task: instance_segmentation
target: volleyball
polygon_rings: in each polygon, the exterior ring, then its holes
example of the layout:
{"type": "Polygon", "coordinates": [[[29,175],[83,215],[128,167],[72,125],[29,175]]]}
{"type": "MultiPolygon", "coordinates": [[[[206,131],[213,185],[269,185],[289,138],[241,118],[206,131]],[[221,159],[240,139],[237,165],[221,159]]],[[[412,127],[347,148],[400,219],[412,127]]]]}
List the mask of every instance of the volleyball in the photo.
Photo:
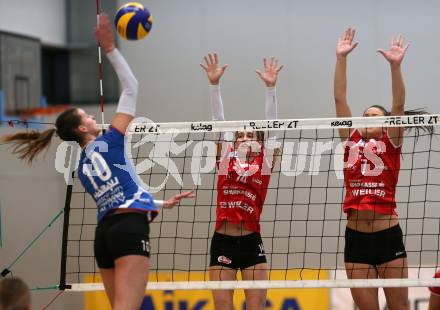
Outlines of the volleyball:
{"type": "Polygon", "coordinates": [[[152,25],[152,17],[149,11],[142,4],[135,2],[130,2],[120,7],[117,12],[115,18],[115,26],[119,35],[124,39],[133,40],[138,40],[143,38],[147,36],[151,29],[152,25]]]}

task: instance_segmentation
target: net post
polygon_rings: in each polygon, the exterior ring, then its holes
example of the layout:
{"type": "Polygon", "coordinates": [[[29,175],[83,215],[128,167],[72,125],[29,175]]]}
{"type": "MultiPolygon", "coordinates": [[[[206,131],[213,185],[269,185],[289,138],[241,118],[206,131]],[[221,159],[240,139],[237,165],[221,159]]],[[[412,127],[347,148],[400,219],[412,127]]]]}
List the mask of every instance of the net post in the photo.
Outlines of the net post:
{"type": "Polygon", "coordinates": [[[72,153],[70,157],[69,164],[69,178],[67,181],[67,185],[65,202],[64,209],[63,231],[62,240],[61,254],[60,275],[60,280],[58,288],[61,290],[70,289],[72,285],[66,285],[67,252],[68,238],[69,227],[70,207],[73,188],[74,180],[74,176],[76,168],[76,163],[75,161],[77,157],[78,147],[72,147],[72,153]]]}
{"type": "MultiPolygon", "coordinates": [[[[66,285],[66,275],[67,253],[68,230],[69,226],[70,205],[73,188],[73,182],[67,185],[65,202],[64,211],[63,230],[62,241],[61,260],[60,275],[59,290],[63,290],[67,289],[71,287],[70,285],[66,285]]],[[[74,172],[71,172],[71,177],[73,180],[74,172]]]]}

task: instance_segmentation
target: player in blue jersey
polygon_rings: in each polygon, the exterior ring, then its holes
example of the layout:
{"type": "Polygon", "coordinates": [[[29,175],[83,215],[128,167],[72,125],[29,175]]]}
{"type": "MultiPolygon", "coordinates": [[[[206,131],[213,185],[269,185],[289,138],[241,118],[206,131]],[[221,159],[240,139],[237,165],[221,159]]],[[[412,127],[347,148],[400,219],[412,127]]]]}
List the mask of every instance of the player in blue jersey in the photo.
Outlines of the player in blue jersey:
{"type": "Polygon", "coordinates": [[[98,208],[98,224],[96,230],[94,246],[95,255],[107,294],[113,309],[123,310],[139,309],[145,292],[149,267],[150,246],[149,241],[149,223],[156,214],[160,207],[171,208],[179,203],[181,199],[194,197],[193,192],[186,192],[164,201],[157,201],[137,184],[133,165],[124,157],[124,134],[135,113],[137,97],[138,83],[125,60],[116,48],[110,20],[107,16],[102,15],[96,30],[96,37],[116,72],[123,89],[115,115],[112,120],[110,128],[102,136],[93,116],[89,115],[82,109],[71,108],[59,115],[56,121],[56,128],[40,132],[35,131],[20,133],[3,137],[3,141],[13,142],[15,146],[13,151],[22,159],[30,162],[49,144],[54,133],[64,140],[78,142],[82,149],[78,172],[79,177],[87,192],[93,196],[98,208]]]}

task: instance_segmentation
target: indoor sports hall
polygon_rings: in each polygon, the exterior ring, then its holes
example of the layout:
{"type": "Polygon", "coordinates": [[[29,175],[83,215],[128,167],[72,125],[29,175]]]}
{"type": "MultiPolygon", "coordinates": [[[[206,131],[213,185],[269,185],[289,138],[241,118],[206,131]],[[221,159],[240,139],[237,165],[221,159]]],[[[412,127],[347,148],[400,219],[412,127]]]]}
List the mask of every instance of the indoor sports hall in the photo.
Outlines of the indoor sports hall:
{"type": "Polygon", "coordinates": [[[387,309],[440,310],[440,91],[440,5],[439,1],[257,0],[140,0],[135,2],[116,0],[0,0],[0,309],[120,310],[289,309],[387,309]]]}

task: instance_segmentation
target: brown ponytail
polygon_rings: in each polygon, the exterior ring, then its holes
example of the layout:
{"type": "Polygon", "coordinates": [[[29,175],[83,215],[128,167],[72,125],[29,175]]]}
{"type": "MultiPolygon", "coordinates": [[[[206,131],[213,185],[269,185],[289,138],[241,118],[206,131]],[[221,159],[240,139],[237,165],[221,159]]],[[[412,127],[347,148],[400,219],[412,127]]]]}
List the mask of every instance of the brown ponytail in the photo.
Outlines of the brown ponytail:
{"type": "Polygon", "coordinates": [[[13,153],[17,155],[19,159],[24,160],[31,164],[34,158],[43,150],[49,145],[53,136],[56,131],[55,127],[41,132],[36,131],[22,132],[2,137],[1,140],[3,142],[13,142],[13,153]]]}
{"type": "MultiPolygon", "coordinates": [[[[415,130],[415,136],[417,139],[420,135],[420,131],[422,131],[431,135],[434,133],[434,127],[432,126],[420,126],[415,127],[409,126],[404,128],[407,131],[415,130]]],[[[417,115],[426,115],[430,113],[425,109],[423,108],[418,108],[416,109],[406,110],[404,111],[404,115],[408,116],[417,115]]],[[[390,116],[391,112],[387,111],[383,106],[379,105],[373,105],[368,108],[377,108],[381,110],[384,114],[386,116],[390,116]]]]}
{"type": "Polygon", "coordinates": [[[56,128],[48,129],[42,132],[35,131],[35,130],[8,135],[0,138],[0,142],[11,142],[13,145],[13,153],[17,155],[19,159],[24,160],[31,164],[35,157],[43,150],[48,147],[54,134],[57,133],[60,138],[65,141],[75,141],[81,144],[81,137],[76,129],[81,125],[81,118],[76,108],[69,108],[58,116],[55,124],[56,128]]]}

